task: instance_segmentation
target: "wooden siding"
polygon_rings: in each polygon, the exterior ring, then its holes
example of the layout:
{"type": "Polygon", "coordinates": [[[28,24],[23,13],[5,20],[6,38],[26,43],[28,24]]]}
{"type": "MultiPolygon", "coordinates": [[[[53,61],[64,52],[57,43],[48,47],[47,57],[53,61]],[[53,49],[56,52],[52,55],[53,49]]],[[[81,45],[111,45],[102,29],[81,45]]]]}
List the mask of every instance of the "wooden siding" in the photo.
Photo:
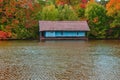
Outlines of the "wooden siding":
{"type": "Polygon", "coordinates": [[[73,32],[67,31],[69,32],[63,32],[63,37],[73,37],[78,36],[77,33],[78,32],[73,32]]]}
{"type": "Polygon", "coordinates": [[[81,37],[82,37],[86,36],[86,32],[78,32],[78,36],[81,37]]]}
{"type": "Polygon", "coordinates": [[[50,38],[52,37],[48,38],[41,37],[40,40],[40,41],[51,40],[88,40],[88,38],[86,37],[72,37],[74,38],[70,37],[69,38],[67,37],[54,37],[50,38]]]}
{"type": "Polygon", "coordinates": [[[45,37],[85,37],[85,32],[83,31],[46,31],[45,33],[45,37]]]}
{"type": "Polygon", "coordinates": [[[50,31],[46,31],[45,33],[45,37],[55,37],[55,32],[53,31],[54,32],[50,31]]]}

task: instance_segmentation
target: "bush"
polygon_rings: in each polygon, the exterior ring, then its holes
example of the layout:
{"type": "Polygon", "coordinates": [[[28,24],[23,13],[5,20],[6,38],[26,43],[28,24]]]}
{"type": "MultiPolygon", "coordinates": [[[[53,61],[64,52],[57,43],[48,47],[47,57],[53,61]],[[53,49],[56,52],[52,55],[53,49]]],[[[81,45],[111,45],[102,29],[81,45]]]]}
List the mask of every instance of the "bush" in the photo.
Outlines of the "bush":
{"type": "Polygon", "coordinates": [[[22,26],[20,26],[16,28],[12,30],[12,31],[14,35],[12,36],[16,39],[28,39],[33,38],[31,36],[32,34],[28,29],[22,26]]]}

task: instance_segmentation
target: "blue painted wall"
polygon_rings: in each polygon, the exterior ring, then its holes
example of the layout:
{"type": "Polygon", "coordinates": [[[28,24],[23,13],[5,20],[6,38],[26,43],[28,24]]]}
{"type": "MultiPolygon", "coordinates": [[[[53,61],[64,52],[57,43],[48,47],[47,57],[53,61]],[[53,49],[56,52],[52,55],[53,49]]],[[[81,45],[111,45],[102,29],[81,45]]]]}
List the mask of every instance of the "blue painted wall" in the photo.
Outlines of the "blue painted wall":
{"type": "Polygon", "coordinates": [[[79,32],[76,34],[80,37],[84,37],[85,36],[85,32],[79,32]]]}
{"type": "Polygon", "coordinates": [[[62,36],[63,32],[57,31],[56,33],[55,31],[55,36],[58,37],[64,36],[63,35],[62,36]]]}
{"type": "Polygon", "coordinates": [[[53,31],[53,32],[48,31],[46,32],[45,33],[45,37],[85,37],[85,32],[81,31],[55,31],[57,32],[53,31]]]}
{"type": "Polygon", "coordinates": [[[55,32],[54,31],[52,32],[48,31],[46,32],[45,33],[45,37],[55,37],[55,32]]]}
{"type": "Polygon", "coordinates": [[[65,36],[69,37],[73,37],[77,36],[77,32],[72,32],[68,31],[70,32],[63,32],[63,37],[67,37],[65,36]]]}

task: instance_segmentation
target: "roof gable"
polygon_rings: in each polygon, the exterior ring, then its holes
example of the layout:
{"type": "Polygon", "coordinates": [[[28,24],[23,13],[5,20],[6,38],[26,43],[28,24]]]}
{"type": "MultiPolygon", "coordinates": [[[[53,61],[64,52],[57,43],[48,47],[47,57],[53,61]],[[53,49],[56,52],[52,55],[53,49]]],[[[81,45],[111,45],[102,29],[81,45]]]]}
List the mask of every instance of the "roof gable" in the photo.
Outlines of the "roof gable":
{"type": "Polygon", "coordinates": [[[90,31],[89,27],[86,21],[39,21],[39,31],[90,31]]]}

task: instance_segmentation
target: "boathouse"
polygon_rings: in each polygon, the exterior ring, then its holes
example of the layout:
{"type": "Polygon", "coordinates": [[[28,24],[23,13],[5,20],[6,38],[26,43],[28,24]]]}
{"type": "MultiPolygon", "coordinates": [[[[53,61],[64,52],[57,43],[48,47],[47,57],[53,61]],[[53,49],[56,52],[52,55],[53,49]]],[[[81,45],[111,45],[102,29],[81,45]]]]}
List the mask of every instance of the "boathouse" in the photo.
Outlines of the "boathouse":
{"type": "Polygon", "coordinates": [[[87,36],[87,32],[91,30],[90,29],[86,21],[39,21],[39,26],[40,40],[48,40],[57,39],[55,40],[60,39],[88,39],[87,36]]]}

